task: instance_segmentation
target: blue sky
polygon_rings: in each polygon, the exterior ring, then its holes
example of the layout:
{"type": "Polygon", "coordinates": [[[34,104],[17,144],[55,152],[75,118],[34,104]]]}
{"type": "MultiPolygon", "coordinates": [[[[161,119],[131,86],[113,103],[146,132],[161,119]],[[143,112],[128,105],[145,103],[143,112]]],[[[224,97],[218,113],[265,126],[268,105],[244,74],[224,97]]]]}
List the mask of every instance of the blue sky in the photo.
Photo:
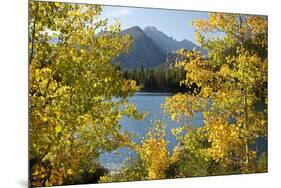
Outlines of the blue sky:
{"type": "Polygon", "coordinates": [[[129,28],[133,26],[138,26],[142,29],[147,26],[155,26],[159,30],[172,37],[178,40],[186,39],[196,43],[194,36],[194,28],[191,24],[192,20],[196,18],[208,18],[208,12],[187,11],[171,10],[159,9],[137,8],[129,7],[107,6],[103,6],[102,18],[109,18],[111,24],[114,20],[114,18],[118,18],[121,24],[122,30],[129,28]]]}

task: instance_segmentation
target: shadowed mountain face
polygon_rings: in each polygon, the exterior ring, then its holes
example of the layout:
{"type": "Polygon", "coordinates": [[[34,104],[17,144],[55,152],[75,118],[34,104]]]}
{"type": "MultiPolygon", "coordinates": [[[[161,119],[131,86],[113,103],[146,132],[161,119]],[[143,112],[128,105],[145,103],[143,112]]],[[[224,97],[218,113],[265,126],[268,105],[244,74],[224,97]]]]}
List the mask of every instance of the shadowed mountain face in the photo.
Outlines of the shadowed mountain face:
{"type": "Polygon", "coordinates": [[[181,48],[183,48],[187,50],[191,50],[195,48],[203,52],[204,55],[207,52],[200,47],[190,41],[186,40],[178,41],[158,30],[153,26],[148,26],[143,30],[137,26],[135,26],[121,32],[122,35],[128,35],[132,38],[133,42],[132,41],[132,46],[128,54],[122,54],[115,60],[121,62],[120,64],[122,68],[128,69],[144,67],[145,68],[152,68],[164,64],[171,53],[181,48]]]}
{"type": "Polygon", "coordinates": [[[162,52],[159,48],[139,27],[135,26],[135,27],[130,28],[121,32],[121,34],[126,35],[126,34],[130,35],[133,41],[131,50],[130,50],[128,54],[123,54],[119,56],[118,61],[123,62],[119,65],[124,68],[138,68],[142,66],[146,68],[150,68],[158,65],[164,63],[166,58],[166,54],[162,52]]]}

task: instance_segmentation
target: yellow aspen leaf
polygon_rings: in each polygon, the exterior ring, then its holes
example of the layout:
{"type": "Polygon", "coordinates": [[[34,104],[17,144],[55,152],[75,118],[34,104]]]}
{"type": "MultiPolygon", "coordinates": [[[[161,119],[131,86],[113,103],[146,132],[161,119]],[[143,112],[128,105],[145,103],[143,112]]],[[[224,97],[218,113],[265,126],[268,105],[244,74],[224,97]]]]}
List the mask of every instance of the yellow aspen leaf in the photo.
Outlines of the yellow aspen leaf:
{"type": "Polygon", "coordinates": [[[73,170],[72,169],[68,169],[67,172],[68,175],[72,175],[73,174],[73,170]]]}
{"type": "Polygon", "coordinates": [[[34,176],[39,174],[38,170],[37,170],[33,172],[32,173],[33,177],[34,176]]]}
{"type": "Polygon", "coordinates": [[[60,7],[60,3],[59,2],[55,2],[55,5],[56,7],[60,7]]]}
{"type": "Polygon", "coordinates": [[[55,131],[58,133],[62,131],[62,126],[58,125],[55,127],[55,131]]]}

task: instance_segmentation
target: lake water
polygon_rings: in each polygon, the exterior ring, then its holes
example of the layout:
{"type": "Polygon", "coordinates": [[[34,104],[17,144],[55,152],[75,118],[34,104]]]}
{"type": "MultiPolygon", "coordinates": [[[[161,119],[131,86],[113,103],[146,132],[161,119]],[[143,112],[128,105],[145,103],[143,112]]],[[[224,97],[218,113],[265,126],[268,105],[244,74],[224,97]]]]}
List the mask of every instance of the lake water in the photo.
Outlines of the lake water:
{"type": "MultiPolygon", "coordinates": [[[[134,138],[134,142],[139,143],[143,136],[145,136],[146,130],[148,126],[150,126],[153,121],[158,120],[162,120],[167,125],[166,130],[167,130],[166,134],[166,138],[169,142],[168,147],[169,152],[171,153],[173,148],[177,143],[176,139],[171,133],[171,129],[181,126],[183,124],[170,120],[169,116],[165,116],[161,108],[161,104],[165,103],[166,98],[171,96],[174,94],[167,93],[163,93],[137,92],[133,97],[129,98],[129,102],[136,105],[139,112],[148,112],[148,115],[142,120],[135,120],[127,117],[123,117],[120,122],[122,126],[121,131],[127,131],[132,134],[137,135],[134,138]]],[[[107,168],[112,171],[118,170],[127,157],[134,157],[135,153],[127,148],[120,148],[115,151],[110,153],[103,153],[100,157],[99,161],[101,165],[107,168]]],[[[197,113],[195,119],[189,120],[184,121],[191,121],[194,126],[198,126],[203,125],[203,117],[201,113],[197,113]]]]}

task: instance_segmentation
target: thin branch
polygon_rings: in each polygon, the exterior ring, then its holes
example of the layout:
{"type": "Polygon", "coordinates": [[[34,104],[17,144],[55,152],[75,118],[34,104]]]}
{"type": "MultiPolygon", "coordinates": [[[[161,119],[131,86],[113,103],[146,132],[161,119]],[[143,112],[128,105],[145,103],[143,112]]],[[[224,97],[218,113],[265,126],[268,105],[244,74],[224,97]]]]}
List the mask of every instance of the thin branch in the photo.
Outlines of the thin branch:
{"type": "Polygon", "coordinates": [[[32,44],[31,46],[31,50],[29,58],[29,63],[30,65],[33,57],[34,51],[34,50],[35,32],[36,34],[36,25],[38,13],[39,6],[39,2],[35,2],[36,4],[36,9],[33,25],[32,36],[31,41],[32,39],[31,44],[32,44]]]}

